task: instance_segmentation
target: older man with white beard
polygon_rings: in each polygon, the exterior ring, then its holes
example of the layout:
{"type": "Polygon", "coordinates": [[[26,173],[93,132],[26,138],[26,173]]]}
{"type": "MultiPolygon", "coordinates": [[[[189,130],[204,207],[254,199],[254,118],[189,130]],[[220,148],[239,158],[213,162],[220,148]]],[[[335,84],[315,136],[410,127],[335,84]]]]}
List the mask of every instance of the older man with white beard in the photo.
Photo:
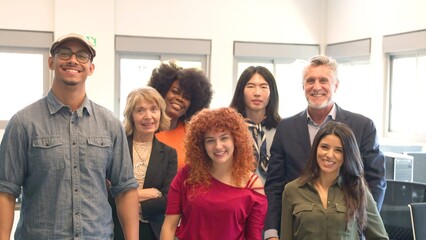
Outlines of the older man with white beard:
{"type": "Polygon", "coordinates": [[[386,189],[385,170],[385,158],[379,147],[376,128],[372,120],[364,116],[344,110],[334,102],[333,97],[339,86],[337,67],[336,61],[328,56],[319,55],[311,58],[303,71],[303,87],[308,104],[307,109],[291,117],[284,119],[278,124],[275,136],[271,148],[271,155],[265,185],[265,190],[268,200],[268,210],[265,222],[265,239],[274,240],[279,239],[282,203],[282,194],[285,184],[297,178],[305,168],[312,142],[319,129],[328,121],[335,121],[342,122],[349,126],[354,133],[361,152],[365,172],[365,176],[372,194],[380,211],[386,189]]]}

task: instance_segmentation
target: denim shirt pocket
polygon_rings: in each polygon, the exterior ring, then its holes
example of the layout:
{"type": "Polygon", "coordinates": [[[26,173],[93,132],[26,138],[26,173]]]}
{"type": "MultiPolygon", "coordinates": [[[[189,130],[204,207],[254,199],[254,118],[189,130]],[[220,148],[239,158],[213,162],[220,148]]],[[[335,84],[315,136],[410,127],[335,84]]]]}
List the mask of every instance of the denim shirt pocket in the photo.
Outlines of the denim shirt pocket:
{"type": "Polygon", "coordinates": [[[41,136],[43,137],[38,137],[32,140],[32,151],[30,152],[32,161],[29,164],[34,166],[34,169],[44,171],[54,170],[61,169],[65,168],[64,156],[63,143],[61,136],[41,136]]]}
{"type": "Polygon", "coordinates": [[[92,168],[106,168],[107,163],[112,157],[112,142],[110,138],[108,137],[96,136],[92,136],[94,137],[87,137],[87,158],[88,166],[92,168]]]}

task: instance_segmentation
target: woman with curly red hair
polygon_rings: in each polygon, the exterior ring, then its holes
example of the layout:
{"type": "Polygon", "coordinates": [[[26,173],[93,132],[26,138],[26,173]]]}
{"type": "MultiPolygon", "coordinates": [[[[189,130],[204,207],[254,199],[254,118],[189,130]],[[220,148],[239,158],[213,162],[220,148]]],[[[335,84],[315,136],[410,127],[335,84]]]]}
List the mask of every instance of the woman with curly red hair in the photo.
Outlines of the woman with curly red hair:
{"type": "Polygon", "coordinates": [[[186,166],[180,170],[172,182],[169,192],[165,221],[161,233],[160,240],[173,240],[176,236],[179,240],[206,239],[258,240],[262,239],[262,230],[267,208],[267,200],[264,194],[262,181],[253,173],[253,150],[252,139],[242,116],[231,108],[222,108],[214,110],[205,109],[194,115],[189,124],[189,128],[185,138],[186,158],[186,166]]]}

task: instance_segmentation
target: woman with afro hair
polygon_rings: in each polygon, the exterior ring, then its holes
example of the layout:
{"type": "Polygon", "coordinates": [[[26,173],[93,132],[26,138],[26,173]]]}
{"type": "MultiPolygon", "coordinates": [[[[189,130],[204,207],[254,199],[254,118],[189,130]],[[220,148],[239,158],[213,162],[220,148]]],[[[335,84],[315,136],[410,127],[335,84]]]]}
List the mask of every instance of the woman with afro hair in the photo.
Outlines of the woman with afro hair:
{"type": "Polygon", "coordinates": [[[264,194],[262,182],[257,175],[253,173],[253,150],[252,139],[243,117],[232,108],[221,108],[215,110],[205,109],[196,114],[190,121],[188,131],[184,141],[186,150],[186,166],[179,171],[173,180],[169,190],[165,221],[160,236],[160,240],[173,240],[176,236],[179,240],[206,239],[258,240],[262,239],[262,231],[267,208],[267,200],[264,194]]]}
{"type": "Polygon", "coordinates": [[[158,140],[176,149],[178,156],[178,169],[182,168],[184,164],[185,151],[183,145],[183,140],[186,130],[186,122],[196,113],[202,109],[209,107],[213,93],[211,85],[205,74],[201,70],[194,68],[186,68],[178,67],[174,61],[170,61],[161,64],[160,66],[154,69],[148,85],[156,89],[162,96],[165,100],[166,104],[166,113],[171,119],[170,129],[167,131],[163,131],[156,134],[158,140]]]}

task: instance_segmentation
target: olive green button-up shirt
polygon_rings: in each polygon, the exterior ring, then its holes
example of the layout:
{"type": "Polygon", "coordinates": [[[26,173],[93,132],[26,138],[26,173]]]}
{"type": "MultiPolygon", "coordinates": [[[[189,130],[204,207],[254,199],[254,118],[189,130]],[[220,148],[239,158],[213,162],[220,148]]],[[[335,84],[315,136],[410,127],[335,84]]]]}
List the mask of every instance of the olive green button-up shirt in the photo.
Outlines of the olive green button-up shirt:
{"type": "MultiPolygon", "coordinates": [[[[358,228],[356,222],[352,219],[348,224],[345,219],[346,213],[346,207],[344,198],[344,194],[341,188],[340,179],[331,186],[328,193],[328,197],[327,208],[324,208],[319,195],[314,186],[310,183],[302,184],[296,179],[286,185],[283,194],[283,198],[281,222],[281,230],[280,239],[285,240],[313,240],[359,240],[358,228]]],[[[372,195],[368,192],[367,219],[367,225],[364,234],[367,240],[372,239],[389,239],[374,201],[372,195]]]]}

